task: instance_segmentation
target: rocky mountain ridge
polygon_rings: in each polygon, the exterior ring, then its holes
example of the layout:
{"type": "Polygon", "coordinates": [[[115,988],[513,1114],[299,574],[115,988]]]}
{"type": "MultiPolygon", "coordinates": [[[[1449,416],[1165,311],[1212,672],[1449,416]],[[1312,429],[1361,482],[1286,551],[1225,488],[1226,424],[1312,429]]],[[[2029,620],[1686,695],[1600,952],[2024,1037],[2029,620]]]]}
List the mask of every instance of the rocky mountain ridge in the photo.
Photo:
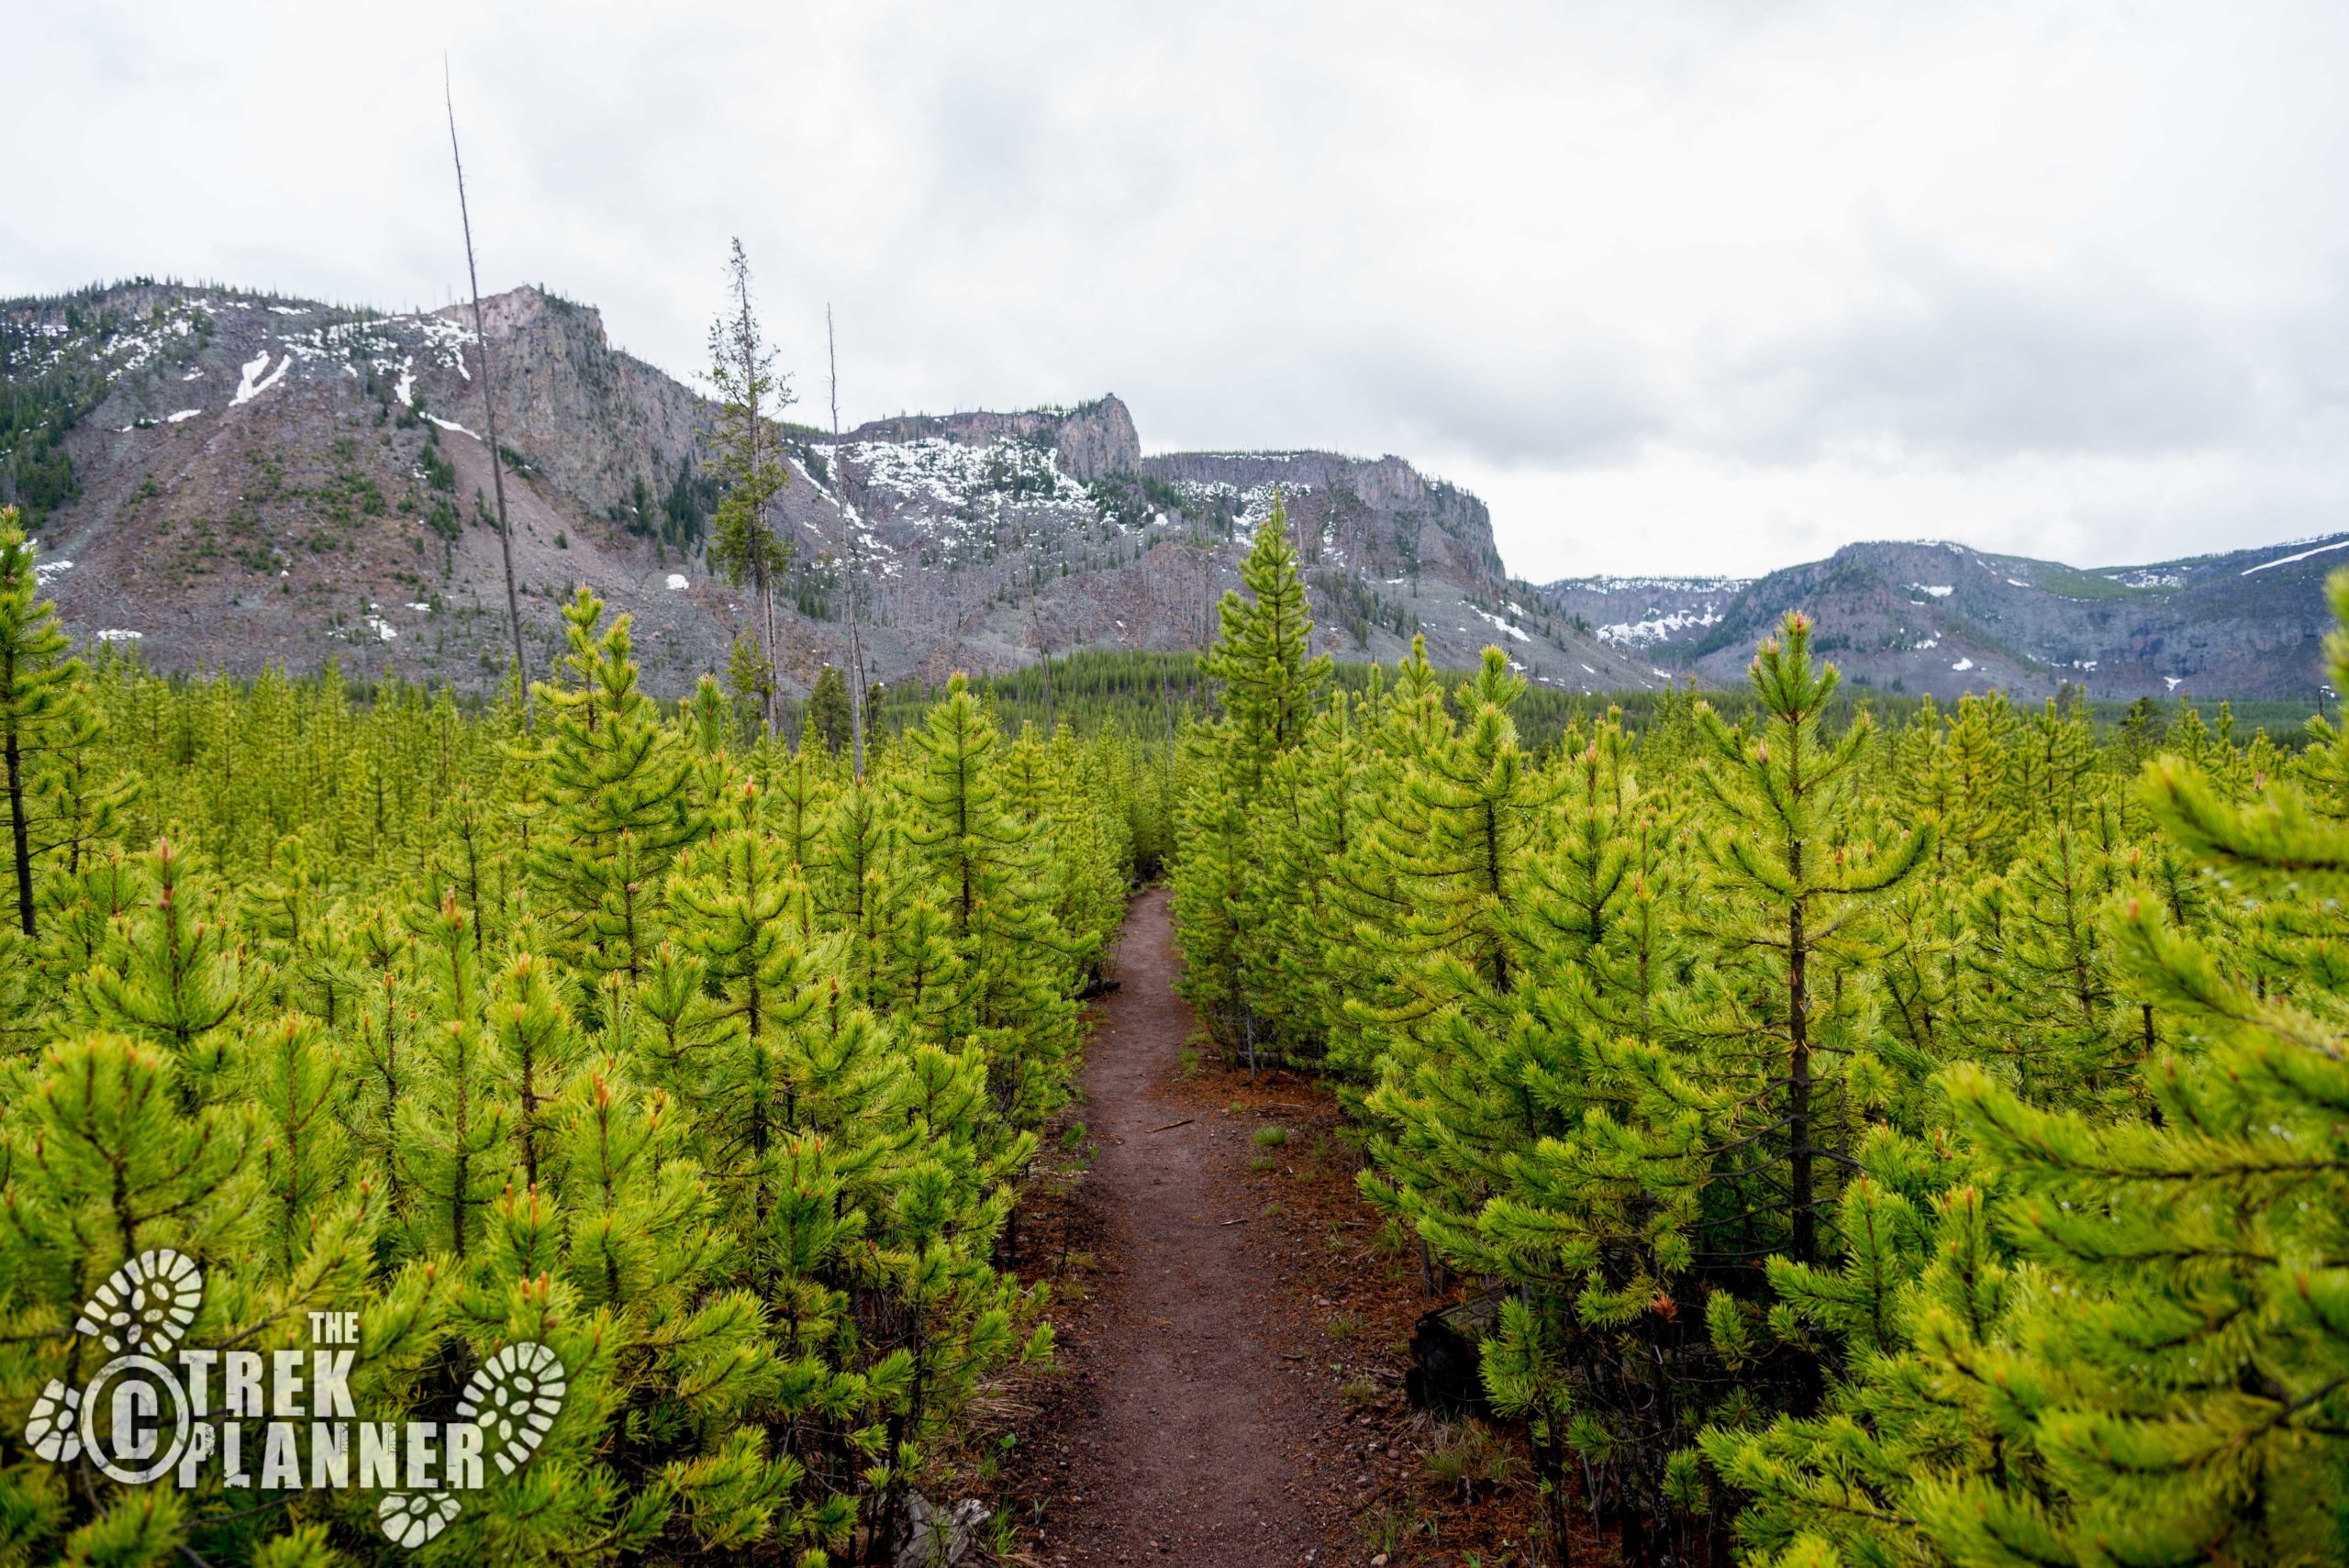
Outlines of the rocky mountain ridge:
{"type": "MultiPolygon", "coordinates": [[[[66,626],[81,637],[135,646],[158,667],[310,671],[332,657],[351,671],[489,687],[507,665],[503,585],[490,505],[491,462],[504,462],[531,670],[541,674],[562,648],[558,606],[582,583],[632,617],[649,687],[674,695],[713,669],[754,618],[746,593],[710,574],[702,548],[717,491],[707,471],[711,405],[682,382],[612,346],[595,308],[528,287],[484,302],[496,373],[498,453],[488,450],[471,309],[384,314],[245,291],[145,282],[0,305],[0,490],[28,506],[66,626]]],[[[1657,682],[1646,667],[1512,599],[1481,502],[1394,457],[1363,460],[1319,452],[1145,454],[1128,408],[1109,395],[1073,408],[898,416],[831,435],[785,426],[790,483],[774,518],[798,548],[782,598],[786,678],[803,689],[824,662],[844,662],[852,595],[871,670],[885,682],[994,671],[1081,649],[1199,649],[1214,633],[1214,606],[1275,494],[1285,495],[1329,651],[1391,662],[1422,631],[1440,662],[1463,665],[1499,640],[1534,680],[1583,690],[1657,682]]]]}
{"type": "MultiPolygon", "coordinates": [[[[2097,572],[1941,544],[1867,543],[1763,578],[1586,577],[1535,587],[1508,579],[1482,501],[1395,458],[1302,451],[1147,452],[1125,404],[1108,395],[1074,407],[895,416],[841,434],[786,427],[792,480],[776,512],[799,556],[784,590],[786,677],[800,688],[845,653],[852,594],[871,668],[885,682],[1001,670],[1077,649],[1199,649],[1252,530],[1284,495],[1328,651],[1391,662],[1422,632],[1438,662],[1460,666],[1497,642],[1536,681],[1568,691],[1653,688],[1676,674],[1733,684],[1753,644],[1791,606],[1815,614],[1824,644],[1858,684],[1946,697],[1995,684],[2033,697],[2075,683],[2099,698],[2172,694],[2312,698],[2322,685],[2323,581],[2349,538],[2097,572]]],[[[0,306],[0,490],[26,506],[45,545],[44,574],[72,631],[173,668],[313,670],[331,656],[354,672],[491,686],[506,668],[502,578],[488,500],[491,462],[505,463],[532,670],[542,673],[562,646],[558,605],[582,582],[632,616],[650,687],[672,695],[716,668],[753,618],[745,594],[709,573],[702,541],[717,491],[707,473],[710,404],[685,384],[612,346],[595,308],[528,287],[484,302],[497,369],[499,454],[487,450],[470,311],[374,312],[244,291],[142,282],[0,306]]]]}
{"type": "Polygon", "coordinates": [[[2144,565],[2085,569],[1939,541],[1850,544],[1829,558],[1753,579],[1564,579],[1538,591],[1542,605],[1607,642],[1711,683],[1737,680],[1754,644],[1791,608],[1804,608],[1820,623],[1819,642],[1856,683],[1887,691],[1953,698],[1962,691],[2002,688],[2030,699],[2054,695],[2068,683],[2099,698],[2184,695],[2321,701],[2328,692],[2322,641],[2332,622],[2323,592],[2326,575],[2349,561],[2349,534],[2144,565]]]}

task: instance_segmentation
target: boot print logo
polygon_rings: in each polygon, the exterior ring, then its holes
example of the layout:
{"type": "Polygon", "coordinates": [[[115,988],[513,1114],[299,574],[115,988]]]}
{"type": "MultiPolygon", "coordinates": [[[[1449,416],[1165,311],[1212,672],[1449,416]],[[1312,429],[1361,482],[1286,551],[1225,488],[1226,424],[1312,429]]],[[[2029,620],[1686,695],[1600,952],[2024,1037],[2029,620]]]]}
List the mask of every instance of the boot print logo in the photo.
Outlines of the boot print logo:
{"type": "Polygon", "coordinates": [[[51,1379],[31,1406],[24,1438],[37,1457],[55,1464],[86,1463],[120,1485],[147,1485],[172,1474],[181,1487],[194,1487],[207,1473],[226,1485],[267,1491],[357,1487],[383,1491],[376,1518],[387,1540],[406,1549],[436,1538],[462,1511],[463,1494],[484,1485],[489,1467],[509,1476],[528,1463],[555,1427],[567,1392],[567,1372],[551,1348],[533,1341],[507,1345],[472,1373],[451,1421],[367,1421],[357,1419],[348,1385],[359,1339],[357,1313],[311,1313],[311,1351],[201,1350],[184,1345],[203,1302],[203,1275],[194,1261],[173,1250],[142,1251],[112,1273],[79,1314],[73,1328],[109,1356],[81,1388],[51,1379]]]}

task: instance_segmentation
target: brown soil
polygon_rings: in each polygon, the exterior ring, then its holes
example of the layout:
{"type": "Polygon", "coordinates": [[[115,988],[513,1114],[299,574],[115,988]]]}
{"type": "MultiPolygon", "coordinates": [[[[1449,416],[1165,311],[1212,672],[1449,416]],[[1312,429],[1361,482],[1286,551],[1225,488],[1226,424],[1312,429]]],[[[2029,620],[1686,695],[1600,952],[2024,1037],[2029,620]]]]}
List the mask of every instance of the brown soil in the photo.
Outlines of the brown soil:
{"type": "Polygon", "coordinates": [[[1527,1562],[1524,1531],[1531,1512],[1520,1435],[1507,1429],[1446,1429],[1406,1407],[1399,1389],[1414,1321],[1432,1306],[1415,1249],[1397,1246],[1353,1184],[1357,1163],[1330,1096],[1312,1080],[1186,1062],[1194,1018],[1171,988],[1178,969],[1163,890],[1136,899],[1121,939],[1117,989],[1099,1006],[1083,1086],[1092,1160],[1046,1176],[1022,1210],[1022,1250],[1030,1272],[1063,1294],[1051,1311],[1061,1339],[1055,1372],[1008,1393],[1004,1412],[1016,1437],[996,1479],[996,1504],[1017,1520],[1020,1561],[1073,1567],[1163,1561],[1230,1568],[1258,1564],[1527,1562]],[[1504,1474],[1500,1486],[1440,1485],[1425,1462],[1428,1447],[1466,1432],[1504,1474]],[[1285,1141],[1258,1144],[1259,1128],[1283,1127],[1285,1141]]]}

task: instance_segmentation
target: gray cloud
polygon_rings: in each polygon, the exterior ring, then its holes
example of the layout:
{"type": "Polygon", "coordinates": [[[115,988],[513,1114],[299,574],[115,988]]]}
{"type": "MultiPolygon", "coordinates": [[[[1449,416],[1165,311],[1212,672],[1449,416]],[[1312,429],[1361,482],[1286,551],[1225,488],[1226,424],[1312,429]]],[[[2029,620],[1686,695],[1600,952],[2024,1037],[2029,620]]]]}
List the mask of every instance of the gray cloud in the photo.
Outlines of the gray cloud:
{"type": "Polygon", "coordinates": [[[2199,451],[2241,439],[2261,418],[2261,395],[2255,362],[2228,340],[2227,323],[2210,321],[2187,303],[2138,296],[2120,279],[2098,287],[2079,278],[2014,280],[1943,263],[1908,269],[1893,280],[1893,299],[1856,306],[1848,318],[1788,334],[1737,356],[1721,369],[1720,397],[1695,412],[1700,422],[1715,407],[1747,426],[1721,432],[1766,457],[1808,459],[1841,442],[1886,443],[1902,454],[1966,462],[1996,462],[2021,454],[2124,455],[2199,451]]]}
{"type": "Polygon", "coordinates": [[[2335,414],[2349,413],[2349,255],[2338,260],[2314,296],[2287,312],[2275,331],[2281,350],[2276,356],[2292,394],[2313,406],[2335,414]]]}
{"type": "Polygon", "coordinates": [[[1568,9],[1518,0],[1448,13],[1397,5],[974,6],[489,7],[422,0],[380,17],[250,3],[167,8],[95,0],[81,7],[8,7],[19,123],[66,128],[17,170],[0,221],[0,292],[54,290],[99,277],[169,272],[398,306],[440,302],[462,279],[440,101],[441,49],[451,57],[487,287],[538,281],[599,306],[617,341],[681,375],[697,371],[729,235],[748,244],[771,327],[808,406],[820,406],[824,305],[840,317],[845,417],[1123,394],[1152,447],[1305,444],[1397,452],[1489,494],[1504,553],[1521,571],[1765,569],[1847,538],[1932,533],[2110,561],[2317,531],[2349,517],[2349,216],[2333,197],[2349,170],[2349,14],[2314,0],[2147,9],[2123,0],[1887,9],[1865,0],[1602,0],[1568,9]]]}
{"type": "Polygon", "coordinates": [[[1464,453],[1481,462],[1507,466],[1579,466],[1622,460],[1667,428],[1670,413],[1659,390],[1642,380],[1644,367],[1626,345],[1593,339],[1568,345],[1526,344],[1510,350],[1478,352],[1470,346],[1399,339],[1334,347],[1327,356],[1339,382],[1332,394],[1344,399],[1359,427],[1386,429],[1386,442],[1400,451],[1441,450],[1464,453]]]}

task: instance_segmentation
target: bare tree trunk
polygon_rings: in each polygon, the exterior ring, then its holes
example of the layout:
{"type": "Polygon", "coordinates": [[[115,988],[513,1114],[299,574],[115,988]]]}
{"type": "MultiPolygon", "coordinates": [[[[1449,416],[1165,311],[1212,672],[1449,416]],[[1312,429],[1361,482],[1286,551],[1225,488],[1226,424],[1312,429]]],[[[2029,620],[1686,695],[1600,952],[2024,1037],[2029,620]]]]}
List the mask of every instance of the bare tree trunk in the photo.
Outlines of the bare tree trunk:
{"type": "MultiPolygon", "coordinates": [[[[1812,1073],[1807,1024],[1807,946],[1803,905],[1798,899],[1789,907],[1787,935],[1789,952],[1788,990],[1790,1040],[1788,1061],[1788,1119],[1792,1252],[1798,1262],[1815,1262],[1817,1249],[1812,1130],[1812,1073]]],[[[1796,875],[1800,875],[1798,857],[1796,875]]]]}
{"type": "Polygon", "coordinates": [[[1215,556],[1212,541],[1203,543],[1200,560],[1199,614],[1196,630],[1203,650],[1212,644],[1214,633],[1215,606],[1212,577],[1215,556]]]}
{"type": "Polygon", "coordinates": [[[14,866],[20,925],[26,938],[37,936],[34,898],[19,737],[16,719],[12,717],[6,721],[5,749],[6,776],[13,840],[14,866]]]}
{"type": "Polygon", "coordinates": [[[1031,568],[1031,624],[1039,649],[1042,684],[1045,735],[1049,738],[1055,727],[1054,697],[1051,667],[1052,651],[1041,625],[1040,610],[1040,591],[1035,588],[1031,568]]]}
{"type": "Polygon", "coordinates": [[[848,574],[848,613],[850,632],[852,779],[861,784],[864,775],[864,710],[867,684],[861,641],[861,605],[863,584],[862,554],[853,517],[850,515],[846,486],[838,467],[840,430],[836,344],[831,307],[827,304],[827,345],[834,469],[833,484],[844,538],[844,562],[848,574]]]}
{"type": "Polygon", "coordinates": [[[530,717],[529,684],[518,609],[510,531],[502,480],[503,460],[496,435],[492,358],[483,314],[453,108],[453,99],[444,56],[444,102],[447,107],[479,354],[484,403],[484,438],[493,484],[515,665],[519,684],[526,728],[530,717]]]}
{"type": "Polygon", "coordinates": [[[764,698],[766,727],[771,738],[781,731],[779,665],[774,589],[763,561],[756,573],[762,608],[763,653],[767,668],[764,698]]]}

